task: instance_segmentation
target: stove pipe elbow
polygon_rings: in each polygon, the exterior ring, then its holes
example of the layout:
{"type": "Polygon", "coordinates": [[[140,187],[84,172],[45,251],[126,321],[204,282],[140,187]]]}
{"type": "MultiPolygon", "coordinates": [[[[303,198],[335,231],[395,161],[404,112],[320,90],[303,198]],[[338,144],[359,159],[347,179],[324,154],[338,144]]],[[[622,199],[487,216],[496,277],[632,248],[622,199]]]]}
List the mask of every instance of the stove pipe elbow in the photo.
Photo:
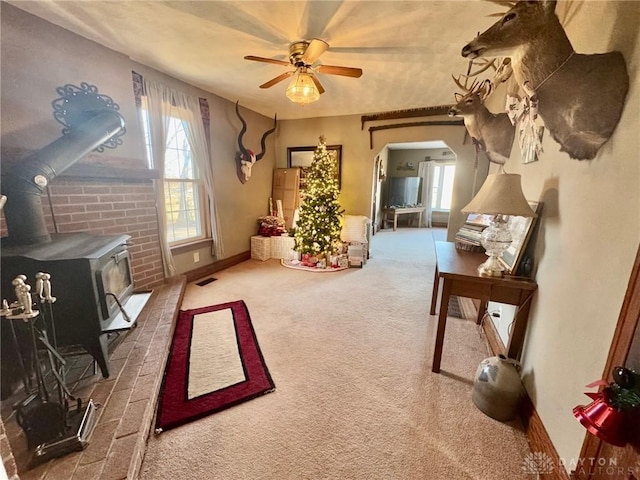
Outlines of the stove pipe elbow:
{"type": "Polygon", "coordinates": [[[88,119],[70,132],[34,153],[28,156],[2,177],[2,194],[7,196],[4,212],[8,233],[8,241],[12,244],[28,245],[52,241],[47,229],[42,208],[42,196],[48,184],[57,176],[73,165],[84,156],[94,150],[124,129],[125,125],[123,117],[113,109],[87,112],[88,119]]]}

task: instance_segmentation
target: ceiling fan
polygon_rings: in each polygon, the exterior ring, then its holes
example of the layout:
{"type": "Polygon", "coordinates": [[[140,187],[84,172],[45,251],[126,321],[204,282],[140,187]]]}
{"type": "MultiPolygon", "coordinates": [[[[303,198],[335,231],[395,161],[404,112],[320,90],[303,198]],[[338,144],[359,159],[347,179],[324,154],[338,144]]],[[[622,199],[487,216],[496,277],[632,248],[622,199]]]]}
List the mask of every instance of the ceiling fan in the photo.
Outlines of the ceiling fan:
{"type": "Polygon", "coordinates": [[[362,75],[362,69],[350,67],[326,65],[313,65],[325,51],[329,48],[329,44],[322,40],[316,38],[309,41],[301,41],[292,43],[289,48],[289,62],[282,60],[268,58],[249,55],[244,57],[244,59],[296,68],[284,73],[259,86],[264,89],[269,88],[294,75],[293,80],[287,89],[287,97],[295,102],[304,104],[318,99],[320,94],[325,92],[315,73],[327,74],[358,78],[362,75]]]}

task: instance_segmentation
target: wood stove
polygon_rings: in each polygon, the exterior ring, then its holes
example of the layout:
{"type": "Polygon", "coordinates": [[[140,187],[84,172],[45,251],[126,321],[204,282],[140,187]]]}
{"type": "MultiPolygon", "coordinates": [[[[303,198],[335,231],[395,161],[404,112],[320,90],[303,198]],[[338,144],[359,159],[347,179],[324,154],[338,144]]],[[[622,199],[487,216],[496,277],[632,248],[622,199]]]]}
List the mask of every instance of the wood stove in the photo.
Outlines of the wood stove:
{"type": "MultiPolygon", "coordinates": [[[[4,211],[8,234],[1,242],[1,299],[13,300],[14,293],[11,282],[19,275],[26,275],[32,282],[38,272],[48,272],[58,300],[53,305],[57,346],[82,345],[100,365],[103,377],[109,377],[109,370],[106,333],[130,327],[132,321],[124,306],[131,297],[134,289],[129,254],[126,247],[129,235],[97,236],[86,233],[48,233],[42,209],[42,196],[51,181],[89,152],[113,148],[123,142],[119,137],[125,133],[124,119],[118,112],[119,107],[108,96],[99,94],[95,86],[84,83],[79,87],[69,84],[56,89],[62,96],[52,102],[54,109],[54,118],[65,126],[62,136],[48,145],[23,159],[7,172],[2,172],[2,193],[7,199],[4,211]]],[[[2,335],[3,392],[6,392],[5,374],[6,366],[15,363],[11,347],[6,340],[12,335],[2,335]]],[[[6,326],[4,321],[2,327],[6,333],[6,326]]],[[[138,305],[136,315],[142,309],[138,305]]]]}
{"type": "Polygon", "coordinates": [[[55,329],[57,346],[81,345],[91,354],[100,367],[103,377],[109,377],[109,371],[106,332],[130,328],[131,324],[124,306],[133,292],[130,258],[126,243],[131,238],[127,235],[96,236],[85,233],[54,234],[48,243],[32,245],[7,245],[4,240],[1,246],[2,298],[12,298],[12,279],[21,274],[32,280],[39,271],[51,274],[51,280],[57,300],[52,306],[56,324],[55,329]]]}

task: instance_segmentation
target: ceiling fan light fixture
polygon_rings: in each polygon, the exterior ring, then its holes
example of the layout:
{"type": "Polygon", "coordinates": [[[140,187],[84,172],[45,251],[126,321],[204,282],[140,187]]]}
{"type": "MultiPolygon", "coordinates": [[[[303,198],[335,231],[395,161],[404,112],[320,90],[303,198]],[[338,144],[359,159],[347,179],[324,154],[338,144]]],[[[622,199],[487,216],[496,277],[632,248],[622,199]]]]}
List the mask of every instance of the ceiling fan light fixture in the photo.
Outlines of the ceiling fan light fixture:
{"type": "Polygon", "coordinates": [[[307,72],[303,71],[297,71],[286,90],[286,96],[293,102],[303,105],[317,101],[320,97],[320,93],[313,80],[307,72]]]}

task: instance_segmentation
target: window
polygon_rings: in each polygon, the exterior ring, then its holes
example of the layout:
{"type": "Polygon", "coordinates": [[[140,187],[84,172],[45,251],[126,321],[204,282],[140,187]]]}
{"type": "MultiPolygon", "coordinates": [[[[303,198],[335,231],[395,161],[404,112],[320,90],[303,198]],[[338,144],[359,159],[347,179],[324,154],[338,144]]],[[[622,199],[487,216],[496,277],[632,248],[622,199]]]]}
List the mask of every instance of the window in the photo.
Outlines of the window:
{"type": "Polygon", "coordinates": [[[435,211],[449,211],[451,207],[453,189],[453,185],[455,174],[455,164],[440,164],[434,166],[431,199],[431,208],[435,211]]]}
{"type": "MultiPolygon", "coordinates": [[[[185,131],[185,122],[175,117],[171,117],[168,126],[165,156],[164,178],[163,182],[164,190],[167,240],[170,246],[173,246],[204,238],[205,227],[204,202],[202,196],[203,189],[185,131]]],[[[154,168],[153,159],[151,152],[150,131],[148,113],[144,106],[143,98],[142,120],[148,161],[151,168],[154,168]]]]}

